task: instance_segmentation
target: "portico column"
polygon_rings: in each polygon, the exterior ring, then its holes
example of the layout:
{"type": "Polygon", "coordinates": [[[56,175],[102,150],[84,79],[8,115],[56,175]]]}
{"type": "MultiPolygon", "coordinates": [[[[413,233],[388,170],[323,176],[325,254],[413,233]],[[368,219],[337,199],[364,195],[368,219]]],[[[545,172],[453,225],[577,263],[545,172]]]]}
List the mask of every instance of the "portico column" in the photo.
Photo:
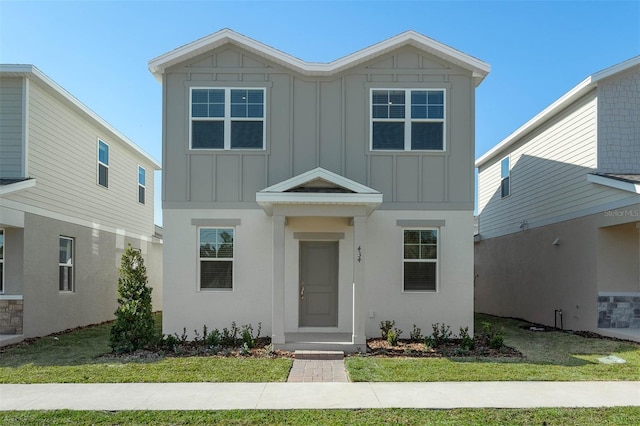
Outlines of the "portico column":
{"type": "Polygon", "coordinates": [[[366,318],[364,305],[365,285],[365,261],[367,254],[365,245],[366,223],[367,217],[353,217],[354,233],[354,255],[353,278],[354,285],[353,320],[353,344],[366,345],[365,326],[365,322],[366,318]]]}
{"type": "Polygon", "coordinates": [[[284,288],[285,266],[284,258],[285,238],[285,216],[273,216],[273,249],[272,253],[273,259],[272,305],[272,344],[285,344],[284,327],[284,288]]]}

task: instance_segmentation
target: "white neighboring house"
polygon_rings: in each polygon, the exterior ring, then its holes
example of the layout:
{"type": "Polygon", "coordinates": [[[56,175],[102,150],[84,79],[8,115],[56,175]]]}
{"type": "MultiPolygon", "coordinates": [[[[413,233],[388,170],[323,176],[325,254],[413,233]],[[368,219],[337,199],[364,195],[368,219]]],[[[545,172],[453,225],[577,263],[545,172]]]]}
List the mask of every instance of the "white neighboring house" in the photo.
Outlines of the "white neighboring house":
{"type": "Polygon", "coordinates": [[[414,323],[424,330],[437,322],[473,330],[473,244],[475,89],[489,72],[488,64],[411,30],[329,63],[305,62],[226,28],[150,61],[149,68],[163,86],[163,212],[165,245],[163,331],[169,334],[206,327],[222,329],[234,321],[239,325],[262,323],[263,333],[270,336],[276,347],[292,349],[321,348],[363,351],[366,338],[380,336],[380,321],[394,321],[407,337],[414,323]]]}
{"type": "Polygon", "coordinates": [[[160,164],[33,65],[4,65],[0,66],[0,335],[4,344],[112,319],[116,308],[118,271],[121,256],[128,243],[140,250],[145,258],[156,309],[160,309],[162,244],[154,224],[154,171],[160,170],[160,164]]]}
{"type": "Polygon", "coordinates": [[[475,248],[476,298],[476,311],[497,315],[522,318],[542,324],[594,332],[604,335],[640,340],[640,55],[591,75],[476,161],[479,172],[479,232],[475,248]]]}

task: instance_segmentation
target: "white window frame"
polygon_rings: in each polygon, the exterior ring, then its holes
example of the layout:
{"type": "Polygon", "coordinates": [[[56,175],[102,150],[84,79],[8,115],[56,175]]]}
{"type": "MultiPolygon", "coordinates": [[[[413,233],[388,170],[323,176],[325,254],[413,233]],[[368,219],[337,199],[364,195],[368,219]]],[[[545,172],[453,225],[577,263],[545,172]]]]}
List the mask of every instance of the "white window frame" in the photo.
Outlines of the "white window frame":
{"type": "Polygon", "coordinates": [[[104,188],[109,188],[109,174],[110,152],[110,146],[104,141],[98,138],[97,145],[97,168],[96,173],[97,171],[96,181],[98,185],[104,188]],[[100,159],[100,147],[103,143],[107,148],[107,163],[102,162],[100,159]],[[100,184],[100,168],[105,166],[106,170],[106,185],[100,184]]]}
{"type": "Polygon", "coordinates": [[[1,267],[0,276],[0,294],[4,294],[5,280],[5,264],[4,260],[6,251],[6,241],[4,229],[0,227],[0,235],[2,238],[2,250],[0,254],[0,263],[1,267]]]}
{"type": "Polygon", "coordinates": [[[138,165],[137,171],[138,171],[137,175],[138,185],[137,184],[138,192],[137,196],[138,202],[138,203],[142,204],[146,204],[146,169],[140,165],[138,165]],[[142,169],[144,179],[144,183],[140,183],[140,172],[142,169]],[[140,195],[142,189],[143,200],[141,202],[140,198],[140,195]]]}
{"type": "Polygon", "coordinates": [[[267,91],[265,87],[222,87],[199,86],[195,87],[190,87],[189,94],[189,149],[196,151],[262,151],[266,150],[266,127],[267,105],[267,91]],[[263,117],[231,117],[231,90],[259,90],[263,92],[263,117]],[[225,94],[224,107],[224,117],[193,117],[193,94],[194,90],[203,90],[201,89],[212,90],[224,90],[225,94]],[[222,121],[224,124],[224,148],[194,148],[192,143],[193,121],[222,121]],[[262,121],[262,148],[232,148],[231,143],[231,132],[232,122],[237,121],[262,121]]]}
{"type": "Polygon", "coordinates": [[[424,88],[413,87],[411,88],[398,88],[372,87],[369,91],[369,150],[372,152],[434,152],[436,153],[445,152],[447,147],[447,136],[446,132],[447,126],[447,89],[439,87],[435,88],[428,87],[424,88]],[[440,91],[443,95],[443,118],[439,119],[433,119],[411,118],[411,93],[414,91],[440,91]],[[373,91],[405,91],[405,113],[404,118],[374,118],[373,110],[374,106],[373,101],[373,91]],[[443,132],[442,149],[411,149],[411,124],[414,122],[435,122],[442,123],[443,127],[442,132],[443,132]],[[373,132],[374,122],[404,122],[404,149],[374,149],[373,144],[373,132]]]}
{"type": "Polygon", "coordinates": [[[435,293],[439,292],[440,280],[440,259],[441,251],[440,247],[441,235],[441,227],[406,227],[402,228],[401,249],[402,266],[401,287],[403,293],[435,293]],[[425,231],[423,230],[436,231],[436,259],[406,259],[404,251],[405,247],[404,239],[405,231],[425,231]],[[435,289],[411,289],[409,290],[405,289],[405,263],[435,263],[435,289]]]}
{"type": "Polygon", "coordinates": [[[510,156],[505,156],[500,162],[500,188],[501,198],[508,198],[511,194],[511,181],[510,177],[511,165],[510,156]],[[503,166],[506,160],[507,164],[507,172],[505,177],[504,173],[503,166]],[[505,195],[504,188],[505,182],[506,180],[506,188],[507,190],[505,195]]]}
{"type": "Polygon", "coordinates": [[[58,288],[59,292],[64,293],[73,293],[75,290],[75,266],[74,262],[75,252],[75,238],[61,235],[59,237],[59,245],[61,240],[67,240],[71,241],[71,255],[69,259],[66,263],[60,263],[59,254],[58,255],[58,288]],[[62,283],[60,280],[60,268],[63,267],[70,268],[70,274],[71,288],[67,289],[62,289],[62,283]]]}
{"type": "Polygon", "coordinates": [[[201,292],[220,291],[227,292],[234,291],[235,287],[235,281],[236,269],[235,265],[236,231],[236,227],[224,226],[201,226],[197,228],[197,290],[201,292]],[[201,257],[200,249],[201,245],[201,230],[205,229],[218,231],[223,230],[233,230],[232,257],[219,258],[201,257]],[[222,261],[227,262],[231,261],[232,269],[231,288],[221,287],[203,288],[201,278],[201,268],[202,262],[214,262],[216,261],[222,261]]]}

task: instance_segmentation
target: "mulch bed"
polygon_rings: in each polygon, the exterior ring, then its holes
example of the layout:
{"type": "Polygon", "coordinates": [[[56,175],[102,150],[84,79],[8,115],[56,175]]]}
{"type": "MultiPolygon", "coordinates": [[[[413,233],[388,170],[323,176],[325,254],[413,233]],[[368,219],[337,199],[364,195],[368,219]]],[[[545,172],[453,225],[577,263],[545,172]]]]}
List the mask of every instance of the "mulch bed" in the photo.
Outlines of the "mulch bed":
{"type": "Polygon", "coordinates": [[[391,346],[385,339],[379,338],[367,339],[367,353],[360,355],[383,357],[427,357],[431,358],[452,357],[477,357],[500,358],[523,358],[522,353],[510,347],[504,346],[499,349],[493,349],[484,344],[480,341],[476,343],[476,347],[472,350],[463,350],[460,344],[460,340],[452,339],[449,342],[434,348],[428,347],[422,342],[406,340],[399,340],[396,346],[391,346]]]}

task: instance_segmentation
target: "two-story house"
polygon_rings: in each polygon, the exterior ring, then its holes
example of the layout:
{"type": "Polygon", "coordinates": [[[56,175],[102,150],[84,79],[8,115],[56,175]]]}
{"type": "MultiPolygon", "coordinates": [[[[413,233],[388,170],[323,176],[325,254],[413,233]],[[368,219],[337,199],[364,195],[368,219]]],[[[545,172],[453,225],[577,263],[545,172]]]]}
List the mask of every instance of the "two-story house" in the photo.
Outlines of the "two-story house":
{"type": "Polygon", "coordinates": [[[211,327],[262,323],[262,331],[280,348],[332,347],[347,350],[364,349],[366,337],[379,336],[380,321],[395,321],[406,337],[414,324],[427,330],[435,322],[473,329],[473,246],[475,89],[490,71],[488,64],[411,30],[329,63],[306,62],[226,28],[149,61],[149,69],[162,84],[163,106],[164,330],[165,334],[211,327]]]}
{"type": "Polygon", "coordinates": [[[6,343],[112,319],[117,305],[117,282],[121,256],[127,244],[140,249],[147,263],[156,309],[160,309],[162,244],[154,234],[154,171],[160,169],[160,164],[33,65],[0,65],[0,328],[1,342],[6,343]]]}
{"type": "Polygon", "coordinates": [[[640,340],[640,55],[591,75],[521,127],[476,161],[479,173],[479,241],[475,244],[476,311],[505,316],[523,318],[538,323],[576,330],[586,330],[605,335],[640,340]]]}

